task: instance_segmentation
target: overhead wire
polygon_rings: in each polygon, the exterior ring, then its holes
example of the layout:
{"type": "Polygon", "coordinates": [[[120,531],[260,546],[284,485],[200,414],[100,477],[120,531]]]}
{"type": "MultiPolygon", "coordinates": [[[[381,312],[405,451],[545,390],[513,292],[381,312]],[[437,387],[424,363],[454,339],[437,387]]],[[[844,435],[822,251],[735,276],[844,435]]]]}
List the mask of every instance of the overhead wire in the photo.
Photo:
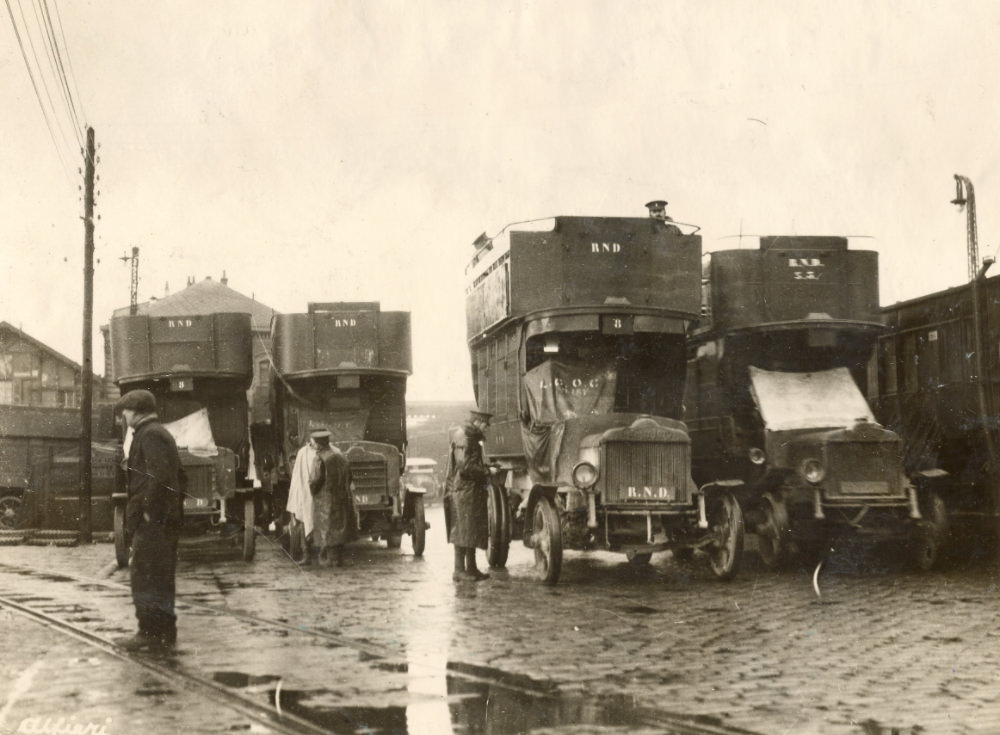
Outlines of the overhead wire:
{"type": "MultiPolygon", "coordinates": [[[[33,38],[28,25],[28,21],[21,0],[17,0],[24,30],[35,62],[35,66],[55,121],[59,133],[70,150],[74,150],[67,137],[62,123],[61,116],[57,114],[56,104],[53,100],[33,38]]],[[[41,41],[49,60],[49,66],[52,70],[55,81],[63,98],[62,102],[65,109],[65,93],[58,79],[49,42],[46,41],[41,19],[39,17],[37,6],[32,2],[32,7],[35,13],[35,19],[42,37],[41,41]]],[[[70,115],[71,129],[75,124],[71,115],[70,115]]],[[[77,139],[77,145],[80,141],[79,136],[74,131],[74,135],[77,139]]]]}
{"type": "Polygon", "coordinates": [[[57,140],[50,120],[33,74],[20,32],[10,4],[10,0],[4,0],[12,25],[36,98],[38,102],[52,142],[64,172],[72,184],[70,173],[57,140]]]}
{"type": "Polygon", "coordinates": [[[58,72],[57,76],[65,93],[65,98],[67,102],[71,118],[74,122],[74,128],[80,148],[84,148],[83,129],[66,73],[62,58],[62,52],[57,38],[48,7],[47,0],[40,0],[43,16],[50,41],[58,72]]]}
{"type": "Polygon", "coordinates": [[[56,11],[56,17],[59,27],[60,35],[62,39],[62,45],[64,49],[67,63],[75,92],[75,98],[82,114],[82,121],[86,124],[87,117],[82,98],[79,91],[73,66],[68,44],[66,40],[57,0],[51,0],[56,11]]]}

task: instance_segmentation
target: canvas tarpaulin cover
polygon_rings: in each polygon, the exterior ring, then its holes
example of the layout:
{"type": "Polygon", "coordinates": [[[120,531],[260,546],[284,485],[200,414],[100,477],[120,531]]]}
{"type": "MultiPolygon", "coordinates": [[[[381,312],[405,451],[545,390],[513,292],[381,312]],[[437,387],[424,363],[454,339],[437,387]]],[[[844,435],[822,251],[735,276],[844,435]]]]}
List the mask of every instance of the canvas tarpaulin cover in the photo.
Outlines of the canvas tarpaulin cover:
{"type": "Polygon", "coordinates": [[[776,372],[749,367],[753,396],[767,429],[774,431],[852,426],[860,419],[875,423],[871,409],[847,368],[836,368],[829,370],[804,373],[776,372]]]}
{"type": "MultiPolygon", "coordinates": [[[[179,449],[187,450],[192,455],[202,457],[211,457],[219,455],[218,449],[213,437],[207,409],[202,408],[178,420],[162,424],[173,437],[179,449]]],[[[128,427],[122,449],[127,457],[134,433],[132,427],[128,427]]]]}
{"type": "Polygon", "coordinates": [[[567,420],[583,416],[613,412],[617,377],[613,362],[597,365],[582,365],[549,359],[526,373],[524,382],[531,423],[527,426],[522,425],[522,442],[526,455],[530,474],[535,482],[554,482],[558,468],[557,463],[567,420]]]}

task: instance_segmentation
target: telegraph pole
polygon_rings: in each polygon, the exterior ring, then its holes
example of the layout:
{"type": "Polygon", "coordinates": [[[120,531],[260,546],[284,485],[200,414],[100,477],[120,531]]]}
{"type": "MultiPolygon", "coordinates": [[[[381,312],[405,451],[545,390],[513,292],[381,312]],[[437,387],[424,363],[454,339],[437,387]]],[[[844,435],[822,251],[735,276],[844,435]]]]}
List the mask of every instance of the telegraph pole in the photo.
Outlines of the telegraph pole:
{"type": "Polygon", "coordinates": [[[92,395],[93,389],[92,344],[94,257],[94,191],[95,169],[95,135],[93,127],[88,127],[85,156],[84,193],[84,224],[85,228],[84,261],[83,355],[82,368],[80,467],[79,525],[80,543],[88,544],[92,541],[91,518],[92,478],[92,395]]]}

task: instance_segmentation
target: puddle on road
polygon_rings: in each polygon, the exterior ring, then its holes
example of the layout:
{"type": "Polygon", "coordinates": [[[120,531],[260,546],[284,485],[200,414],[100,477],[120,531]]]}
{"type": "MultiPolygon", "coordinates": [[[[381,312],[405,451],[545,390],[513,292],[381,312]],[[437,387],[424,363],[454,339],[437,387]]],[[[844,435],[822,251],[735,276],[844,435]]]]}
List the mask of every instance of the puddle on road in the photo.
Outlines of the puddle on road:
{"type": "MultiPolygon", "coordinates": [[[[376,707],[339,704],[349,699],[349,694],[323,688],[309,689],[291,689],[280,686],[280,676],[258,676],[232,671],[214,672],[213,679],[229,687],[249,693],[266,693],[268,704],[278,710],[308,721],[333,733],[366,733],[370,735],[410,734],[459,735],[520,733],[542,728],[608,727],[626,731],[648,728],[665,735],[688,735],[705,732],[706,725],[720,732],[744,732],[729,729],[717,718],[674,714],[639,707],[630,696],[584,696],[581,692],[562,692],[553,684],[534,681],[528,677],[483,667],[450,663],[439,693],[430,695],[424,687],[409,690],[408,704],[376,707]]],[[[372,665],[377,670],[406,671],[406,665],[383,661],[372,665]]]]}

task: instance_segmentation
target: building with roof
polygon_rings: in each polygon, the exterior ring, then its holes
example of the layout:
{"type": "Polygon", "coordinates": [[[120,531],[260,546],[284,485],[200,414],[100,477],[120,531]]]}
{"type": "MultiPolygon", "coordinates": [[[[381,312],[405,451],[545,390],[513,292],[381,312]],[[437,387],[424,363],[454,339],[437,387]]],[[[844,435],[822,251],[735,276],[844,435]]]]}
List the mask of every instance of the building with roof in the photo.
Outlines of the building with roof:
{"type": "MultiPolygon", "coordinates": [[[[0,324],[0,405],[38,406],[66,408],[79,408],[82,394],[82,366],[7,322],[3,320],[0,324]]],[[[95,398],[101,398],[102,384],[100,376],[94,376],[93,390],[95,398]]]]}

